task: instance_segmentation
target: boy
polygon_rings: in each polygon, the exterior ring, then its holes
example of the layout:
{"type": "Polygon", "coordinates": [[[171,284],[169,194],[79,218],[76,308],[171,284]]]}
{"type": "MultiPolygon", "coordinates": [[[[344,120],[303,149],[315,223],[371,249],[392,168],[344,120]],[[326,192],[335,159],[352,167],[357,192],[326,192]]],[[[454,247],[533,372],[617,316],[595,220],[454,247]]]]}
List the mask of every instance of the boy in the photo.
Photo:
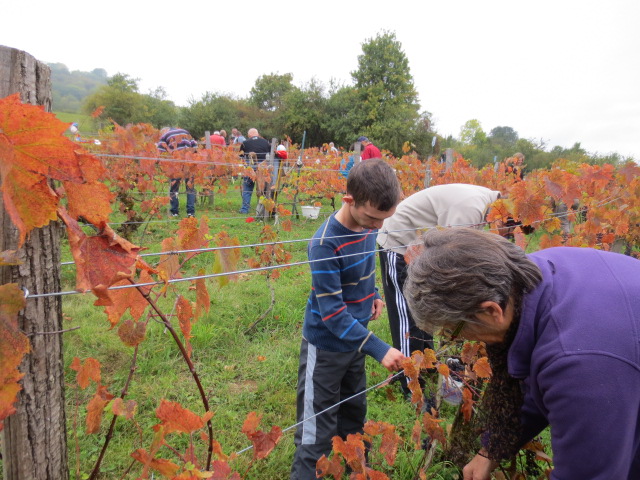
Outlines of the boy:
{"type": "Polygon", "coordinates": [[[365,354],[370,355],[391,371],[400,370],[404,354],[388,345],[367,329],[368,322],[379,317],[383,303],[375,287],[375,262],[376,234],[385,219],[392,215],[400,199],[400,187],[394,171],[382,159],[372,159],[353,166],[348,176],[346,193],[341,208],[320,227],[309,244],[308,251],[312,276],[312,287],[305,313],[298,377],[297,420],[309,419],[298,426],[295,437],[296,451],[291,472],[291,480],[316,479],[316,460],[332,451],[332,436],[339,435],[345,439],[348,434],[362,432],[366,414],[366,396],[359,395],[320,415],[314,415],[366,389],[365,354]]]}

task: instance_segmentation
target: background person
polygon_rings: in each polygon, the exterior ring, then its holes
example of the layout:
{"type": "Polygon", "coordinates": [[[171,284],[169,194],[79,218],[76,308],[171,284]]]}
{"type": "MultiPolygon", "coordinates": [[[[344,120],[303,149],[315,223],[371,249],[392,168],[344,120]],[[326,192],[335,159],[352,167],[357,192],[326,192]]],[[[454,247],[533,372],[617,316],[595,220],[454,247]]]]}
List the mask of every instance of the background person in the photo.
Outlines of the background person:
{"type": "MultiPolygon", "coordinates": [[[[260,137],[257,129],[251,128],[248,132],[249,138],[243,141],[240,147],[240,152],[244,154],[245,163],[251,166],[254,171],[257,171],[258,165],[264,161],[271,150],[270,143],[265,139],[260,137]],[[255,163],[253,160],[255,157],[255,163]]],[[[249,213],[251,200],[255,184],[254,180],[244,175],[242,182],[242,189],[241,193],[242,199],[242,206],[238,213],[245,214],[249,213]]]]}
{"type": "MultiPolygon", "coordinates": [[[[160,138],[157,147],[160,152],[173,152],[188,149],[197,149],[197,143],[187,130],[174,127],[166,127],[160,130],[160,138]]],[[[188,218],[195,216],[195,202],[196,194],[193,175],[186,177],[170,178],[170,212],[173,217],[177,217],[179,213],[179,204],[178,193],[181,180],[184,180],[187,196],[187,202],[186,209],[188,218]]]]}
{"type": "Polygon", "coordinates": [[[365,147],[361,154],[361,160],[365,160],[373,158],[381,158],[382,155],[379,149],[372,143],[369,140],[366,136],[360,136],[357,141],[362,143],[361,144],[365,147]]]}
{"type": "Polygon", "coordinates": [[[404,292],[418,326],[427,331],[441,329],[458,332],[462,339],[486,342],[493,375],[479,406],[486,416],[481,450],[463,470],[465,480],[488,480],[498,461],[509,457],[550,424],[554,469],[551,479],[640,479],[640,274],[640,261],[624,255],[587,248],[562,247],[550,248],[526,255],[519,247],[498,235],[464,228],[428,231],[424,237],[424,251],[411,264],[404,292]]]}
{"type": "Polygon", "coordinates": [[[226,146],[226,142],[225,138],[221,135],[221,132],[216,130],[211,136],[210,134],[210,141],[212,145],[226,146]]]}
{"type": "MultiPolygon", "coordinates": [[[[485,219],[489,206],[500,197],[500,193],[481,186],[465,184],[445,184],[431,187],[410,195],[399,204],[394,215],[386,219],[378,234],[377,242],[381,249],[379,253],[383,287],[393,342],[393,346],[407,356],[416,350],[422,351],[426,348],[433,348],[433,337],[417,327],[408,307],[402,291],[407,276],[407,264],[405,257],[408,246],[418,244],[422,229],[440,226],[481,226],[485,219]]],[[[411,393],[407,386],[408,377],[399,377],[403,392],[408,397],[411,393]]]]}
{"type": "Polygon", "coordinates": [[[367,328],[369,321],[378,318],[383,308],[383,303],[375,288],[375,231],[394,211],[400,197],[400,187],[394,171],[381,159],[358,163],[350,172],[341,208],[327,219],[317,231],[307,247],[312,277],[312,286],[305,313],[298,376],[297,413],[298,422],[310,418],[298,426],[294,441],[296,448],[290,480],[303,480],[316,479],[316,461],[332,450],[332,437],[362,432],[366,415],[366,395],[360,395],[319,416],[314,415],[366,389],[365,354],[370,355],[391,371],[400,370],[404,355],[377,337],[367,328]]]}

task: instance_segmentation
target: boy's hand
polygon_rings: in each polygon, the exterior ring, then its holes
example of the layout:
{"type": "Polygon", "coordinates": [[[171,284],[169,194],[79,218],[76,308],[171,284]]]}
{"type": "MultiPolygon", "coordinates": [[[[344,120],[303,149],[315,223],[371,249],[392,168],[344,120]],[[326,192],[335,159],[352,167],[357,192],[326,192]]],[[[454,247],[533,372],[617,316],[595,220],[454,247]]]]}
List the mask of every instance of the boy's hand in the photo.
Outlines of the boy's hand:
{"type": "Polygon", "coordinates": [[[381,361],[381,364],[390,371],[397,371],[402,368],[401,364],[402,360],[406,358],[400,351],[392,347],[388,351],[381,361]]]}
{"type": "Polygon", "coordinates": [[[375,299],[373,303],[372,310],[372,315],[371,320],[375,320],[376,319],[380,316],[385,305],[383,301],[380,299],[375,299]]]}

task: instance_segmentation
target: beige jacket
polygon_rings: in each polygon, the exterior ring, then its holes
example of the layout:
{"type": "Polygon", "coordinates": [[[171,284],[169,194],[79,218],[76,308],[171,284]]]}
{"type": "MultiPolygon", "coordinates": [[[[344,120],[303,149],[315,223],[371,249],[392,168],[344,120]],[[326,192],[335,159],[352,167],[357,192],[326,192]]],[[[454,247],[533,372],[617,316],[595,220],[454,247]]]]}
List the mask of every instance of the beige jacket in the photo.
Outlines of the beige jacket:
{"type": "Polygon", "coordinates": [[[439,226],[448,227],[472,227],[479,228],[484,219],[486,208],[499,197],[500,192],[491,190],[485,187],[467,184],[446,184],[431,187],[418,192],[400,202],[394,215],[386,219],[377,236],[377,243],[381,248],[393,250],[404,255],[407,249],[407,245],[418,243],[422,229],[439,226]]]}

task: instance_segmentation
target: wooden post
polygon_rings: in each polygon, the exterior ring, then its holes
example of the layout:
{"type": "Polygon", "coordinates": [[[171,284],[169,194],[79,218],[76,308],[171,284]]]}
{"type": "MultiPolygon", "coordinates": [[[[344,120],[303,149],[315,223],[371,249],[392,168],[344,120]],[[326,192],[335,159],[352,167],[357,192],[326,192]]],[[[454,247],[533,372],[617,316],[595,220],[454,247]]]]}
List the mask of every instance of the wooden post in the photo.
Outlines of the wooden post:
{"type": "Polygon", "coordinates": [[[357,159],[357,163],[361,161],[361,150],[362,146],[361,142],[355,142],[354,147],[354,153],[355,157],[353,157],[357,159]]]}
{"type": "Polygon", "coordinates": [[[447,148],[445,152],[446,171],[448,172],[451,170],[453,163],[453,149],[451,148],[447,148]]]}
{"type": "MultiPolygon", "coordinates": [[[[19,313],[19,327],[28,336],[31,343],[31,351],[22,361],[19,370],[25,374],[21,381],[23,390],[18,394],[17,412],[5,420],[2,435],[3,478],[7,480],[40,479],[67,479],[69,475],[67,454],[62,337],[62,319],[61,296],[27,298],[25,309],[19,313]]],[[[59,223],[55,222],[31,232],[24,245],[18,249],[18,233],[11,221],[3,203],[0,203],[0,251],[16,249],[21,265],[0,267],[1,284],[16,283],[33,294],[60,291],[60,238],[62,233],[59,223]]],[[[52,103],[50,68],[27,53],[16,49],[0,46],[0,99],[19,92],[22,102],[44,106],[50,112],[52,103]]]]}

